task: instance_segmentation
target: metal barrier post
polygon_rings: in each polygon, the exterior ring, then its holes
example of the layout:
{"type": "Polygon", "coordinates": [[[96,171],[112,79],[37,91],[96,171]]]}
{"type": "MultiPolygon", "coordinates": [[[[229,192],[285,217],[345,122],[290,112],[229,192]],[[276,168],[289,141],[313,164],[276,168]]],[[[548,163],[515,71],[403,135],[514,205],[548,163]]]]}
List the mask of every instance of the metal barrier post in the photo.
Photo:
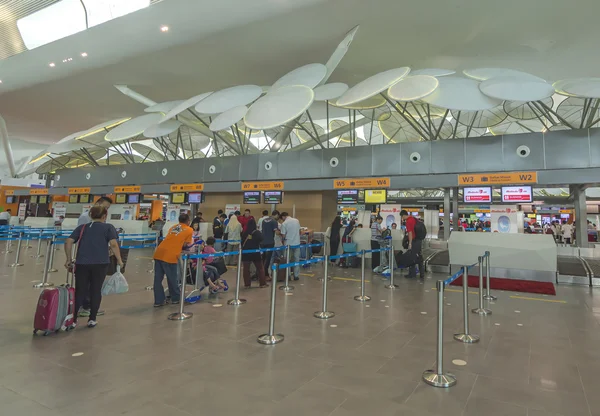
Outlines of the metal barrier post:
{"type": "Polygon", "coordinates": [[[184,260],[183,268],[182,283],[180,298],[180,309],[178,313],[173,313],[168,316],[168,319],[171,320],[181,321],[186,320],[192,317],[194,313],[188,312],[184,312],[185,297],[186,287],[186,276],[188,261],[187,256],[184,260]]]}
{"type": "Polygon", "coordinates": [[[479,303],[478,308],[472,309],[472,312],[481,316],[492,315],[492,310],[484,308],[483,303],[484,298],[483,295],[483,263],[484,257],[480,256],[478,257],[479,269],[479,303]]]}
{"type": "Polygon", "coordinates": [[[356,296],[355,295],[354,300],[362,302],[370,301],[371,297],[365,295],[365,250],[361,250],[361,260],[362,264],[361,269],[361,294],[360,296],[356,296]]]}
{"type": "Polygon", "coordinates": [[[464,324],[464,333],[455,334],[454,337],[455,340],[465,343],[474,343],[479,342],[479,336],[475,335],[469,334],[469,322],[468,299],[468,267],[463,265],[463,302],[464,324]]]}
{"type": "MultiPolygon", "coordinates": [[[[290,286],[289,283],[290,268],[288,267],[286,270],[285,280],[285,284],[279,287],[279,289],[284,291],[285,292],[290,292],[294,290],[294,286],[290,286]]],[[[288,245],[286,249],[286,263],[290,264],[290,246],[288,245]]],[[[277,275],[275,278],[272,283],[272,284],[276,284],[276,279],[277,275]]],[[[298,259],[295,260],[298,261],[298,259]]]]}
{"type": "Polygon", "coordinates": [[[422,378],[424,382],[432,386],[437,387],[447,388],[455,385],[457,381],[456,377],[452,374],[448,373],[444,373],[443,366],[443,327],[444,305],[444,281],[437,281],[436,286],[438,293],[438,305],[437,328],[437,342],[436,351],[437,361],[435,370],[428,370],[423,373],[422,378]]]}
{"type": "Polygon", "coordinates": [[[325,265],[324,277],[323,282],[323,289],[322,310],[320,311],[316,311],[313,316],[320,319],[328,319],[334,317],[335,313],[327,310],[327,293],[328,279],[329,281],[328,274],[329,256],[326,255],[324,259],[325,265]]]}
{"type": "Polygon", "coordinates": [[[493,301],[498,299],[496,296],[491,295],[490,290],[490,252],[486,250],[485,254],[486,260],[486,294],[484,295],[484,299],[493,301]]]}
{"type": "Polygon", "coordinates": [[[14,263],[9,265],[9,267],[18,267],[23,266],[23,264],[18,262],[20,261],[20,258],[22,244],[23,232],[20,232],[19,235],[19,239],[17,247],[16,258],[14,263]]]}
{"type": "Polygon", "coordinates": [[[23,247],[26,249],[33,248],[30,243],[31,243],[31,239],[30,235],[31,235],[30,231],[28,232],[27,233],[25,239],[25,244],[27,244],[23,247]]]}
{"type": "Polygon", "coordinates": [[[41,229],[39,232],[37,250],[36,255],[33,255],[30,257],[35,258],[40,258],[44,256],[45,255],[41,254],[41,244],[43,232],[41,229]]]}
{"type": "MultiPolygon", "coordinates": [[[[50,262],[48,272],[50,273],[57,272],[58,270],[54,268],[53,264],[54,260],[54,251],[56,251],[56,247],[54,250],[51,250],[50,255],[50,262]]],[[[53,234],[52,239],[52,246],[55,246],[56,244],[56,234],[53,234]]]]}
{"type": "Polygon", "coordinates": [[[240,299],[239,297],[241,281],[242,265],[242,248],[241,243],[239,247],[238,260],[237,272],[236,281],[236,286],[234,299],[230,299],[226,304],[236,306],[246,303],[246,299],[240,299]]]}
{"type": "Polygon", "coordinates": [[[8,231],[7,234],[7,239],[5,247],[5,251],[1,252],[4,254],[7,254],[12,253],[12,234],[14,234],[10,231],[8,231]]]}
{"type": "Polygon", "coordinates": [[[393,244],[391,247],[390,245],[389,262],[390,278],[390,282],[389,284],[385,286],[385,288],[393,290],[399,288],[397,287],[399,286],[394,283],[394,249],[393,244]]]}
{"type": "MultiPolygon", "coordinates": [[[[267,334],[263,334],[258,337],[257,340],[258,343],[266,345],[274,345],[279,343],[284,340],[284,334],[275,334],[274,323],[275,325],[275,304],[277,289],[276,291],[276,286],[272,281],[271,288],[271,299],[270,303],[269,324],[269,329],[267,334]]],[[[275,264],[275,276],[277,276],[279,271],[279,264],[275,264]]],[[[241,253],[241,246],[240,251],[241,253]]]]}
{"type": "Polygon", "coordinates": [[[47,282],[48,276],[48,270],[50,266],[50,261],[52,249],[52,240],[48,239],[48,242],[46,252],[46,259],[44,265],[43,277],[42,282],[33,285],[34,288],[42,288],[50,286],[52,286],[55,284],[47,282]]]}
{"type": "MultiPolygon", "coordinates": [[[[194,288],[190,293],[185,299],[185,301],[192,304],[198,302],[201,298],[201,293],[200,284],[201,278],[203,281],[203,272],[201,259],[196,259],[198,260],[197,265],[194,288]]],[[[187,277],[187,269],[185,273],[187,277]]],[[[191,277],[191,270],[190,275],[191,277]]]]}

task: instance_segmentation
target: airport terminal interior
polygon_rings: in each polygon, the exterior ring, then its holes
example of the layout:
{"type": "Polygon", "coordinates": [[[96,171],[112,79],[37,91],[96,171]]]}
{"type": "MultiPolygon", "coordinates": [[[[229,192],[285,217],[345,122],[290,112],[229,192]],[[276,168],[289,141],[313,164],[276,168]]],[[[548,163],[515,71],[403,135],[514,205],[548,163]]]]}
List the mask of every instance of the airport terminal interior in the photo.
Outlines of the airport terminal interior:
{"type": "Polygon", "coordinates": [[[600,295],[600,61],[597,50],[599,4],[590,0],[514,2],[401,2],[390,0],[252,0],[19,0],[0,5],[0,415],[98,416],[273,415],[345,416],[370,414],[396,416],[599,416],[600,295]]]}

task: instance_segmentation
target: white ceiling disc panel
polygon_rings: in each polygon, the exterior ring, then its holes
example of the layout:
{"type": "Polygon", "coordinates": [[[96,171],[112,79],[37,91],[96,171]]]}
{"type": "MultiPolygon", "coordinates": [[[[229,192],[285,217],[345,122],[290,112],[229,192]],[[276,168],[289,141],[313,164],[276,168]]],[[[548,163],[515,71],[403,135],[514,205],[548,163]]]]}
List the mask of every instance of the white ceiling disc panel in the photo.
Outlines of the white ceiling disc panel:
{"type": "Polygon", "coordinates": [[[165,136],[177,130],[182,124],[182,123],[176,120],[169,120],[165,122],[158,124],[154,124],[148,127],[144,130],[143,135],[148,138],[155,138],[165,136]]]}
{"type": "Polygon", "coordinates": [[[439,82],[435,77],[427,75],[411,75],[401,80],[393,86],[389,88],[388,93],[389,97],[398,101],[413,101],[421,99],[433,93],[438,86],[439,82]]]}
{"type": "Polygon", "coordinates": [[[482,82],[479,86],[481,92],[490,97],[502,100],[527,102],[542,100],[552,96],[555,92],[553,86],[545,82],[540,82],[527,78],[511,76],[497,76],[482,82]]]}
{"type": "Polygon", "coordinates": [[[253,102],[262,95],[262,88],[255,85],[241,85],[225,89],[215,92],[208,97],[197,104],[195,108],[196,111],[203,114],[219,114],[229,110],[235,107],[244,106],[253,102]]]}
{"type": "Polygon", "coordinates": [[[506,68],[473,68],[463,70],[463,74],[468,77],[479,81],[483,81],[494,77],[503,76],[512,76],[533,79],[541,82],[545,82],[545,80],[541,78],[531,74],[524,72],[512,69],[506,68]]]}
{"type": "Polygon", "coordinates": [[[218,131],[226,129],[237,123],[242,120],[248,111],[248,108],[244,105],[242,105],[228,110],[222,113],[213,120],[209,126],[210,130],[214,131],[218,131]]]}
{"type": "Polygon", "coordinates": [[[281,87],[262,97],[253,104],[248,111],[244,119],[246,125],[250,128],[256,130],[263,130],[273,128],[284,124],[299,117],[302,113],[308,109],[314,100],[314,93],[312,89],[305,86],[298,85],[281,87]]]}
{"type": "Polygon", "coordinates": [[[149,127],[162,121],[164,117],[161,113],[152,113],[137,117],[136,117],[122,124],[108,132],[105,137],[105,141],[116,141],[125,140],[140,135],[149,127]]]}
{"type": "Polygon", "coordinates": [[[562,94],[565,93],[569,95],[584,98],[600,98],[600,78],[578,78],[576,79],[568,79],[559,81],[554,84],[555,91],[562,94]],[[560,87],[560,90],[556,87],[560,87]]]}
{"type": "Polygon", "coordinates": [[[434,68],[427,68],[425,69],[411,70],[411,75],[427,75],[435,77],[440,77],[445,76],[452,75],[456,73],[456,71],[448,69],[434,68]]]}
{"type": "Polygon", "coordinates": [[[431,94],[422,100],[428,103],[451,110],[470,111],[479,111],[493,108],[501,104],[503,100],[494,99],[483,94],[479,89],[479,82],[471,79],[456,77],[443,77],[438,80],[439,84],[438,88],[431,94]]]}
{"type": "Polygon", "coordinates": [[[60,140],[55,144],[58,144],[65,143],[75,139],[85,133],[85,131],[81,131],[69,135],[60,140]]]}
{"type": "Polygon", "coordinates": [[[410,73],[410,68],[406,67],[401,67],[382,72],[372,76],[363,81],[351,88],[338,99],[336,105],[339,106],[346,106],[351,105],[369,98],[389,88],[398,82],[410,73]]]}
{"type": "Polygon", "coordinates": [[[330,101],[338,98],[346,92],[349,88],[347,84],[343,83],[328,83],[320,86],[314,89],[315,97],[315,101],[330,101]]]}
{"type": "Polygon", "coordinates": [[[276,81],[271,88],[269,92],[273,92],[278,88],[285,86],[290,86],[299,85],[314,88],[323,80],[327,73],[327,69],[325,65],[318,63],[313,63],[298,68],[288,73],[276,81]]]}
{"type": "Polygon", "coordinates": [[[182,102],[174,107],[165,115],[164,122],[174,117],[188,109],[194,106],[204,99],[210,96],[213,92],[207,92],[209,93],[204,93],[190,98],[182,102]]]}
{"type": "Polygon", "coordinates": [[[150,113],[160,112],[161,113],[167,113],[177,106],[183,103],[185,101],[183,100],[174,100],[176,101],[171,101],[159,103],[156,104],[146,108],[144,111],[150,113]]]}

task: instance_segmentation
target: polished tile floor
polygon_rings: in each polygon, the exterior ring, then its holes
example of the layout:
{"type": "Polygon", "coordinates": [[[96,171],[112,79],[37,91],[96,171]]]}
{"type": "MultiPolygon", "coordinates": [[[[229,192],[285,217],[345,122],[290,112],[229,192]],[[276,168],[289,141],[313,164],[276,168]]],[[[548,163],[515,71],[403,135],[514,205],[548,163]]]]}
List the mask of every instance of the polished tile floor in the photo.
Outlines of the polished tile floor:
{"type": "MultiPolygon", "coordinates": [[[[325,322],[311,316],[321,305],[320,266],[307,269],[289,297],[278,289],[276,331],[285,334],[285,342],[275,346],[258,345],[256,336],[267,331],[270,290],[256,288],[242,292],[248,303],[237,308],[226,305],[231,293],[222,294],[186,308],[195,315],[183,323],[165,319],[176,307],[152,308],[152,293],[144,289],[153,279],[147,272],[150,252],[138,251],[130,256],[127,272],[131,290],[128,294],[106,297],[102,303],[106,312],[95,329],[79,328],[72,333],[62,333],[47,337],[32,337],[32,318],[39,290],[32,289],[32,281],[41,279],[42,261],[29,258],[34,249],[24,251],[25,266],[15,270],[6,266],[13,261],[14,253],[0,259],[0,414],[65,416],[244,415],[391,415],[447,416],[458,415],[565,416],[600,415],[600,379],[595,371],[600,371],[599,292],[584,287],[559,287],[557,297],[499,292],[490,317],[471,316],[472,332],[481,335],[480,344],[462,345],[451,338],[462,327],[461,293],[447,291],[444,346],[447,368],[458,376],[458,385],[449,389],[436,389],[420,382],[422,371],[435,365],[436,307],[435,280],[443,275],[428,276],[424,283],[400,278],[398,291],[387,291],[379,277],[368,276],[367,293],[373,300],[365,305],[352,299],[359,293],[358,270],[331,269],[330,308],[337,316],[325,322]],[[465,360],[466,366],[454,365],[453,360],[465,360]]],[[[51,280],[61,284],[65,276],[62,270],[51,275],[51,280]]],[[[63,264],[64,256],[57,251],[56,266],[63,264]]],[[[229,272],[229,281],[233,287],[234,272],[229,272]]],[[[474,293],[470,298],[472,305],[477,301],[474,293]]]]}

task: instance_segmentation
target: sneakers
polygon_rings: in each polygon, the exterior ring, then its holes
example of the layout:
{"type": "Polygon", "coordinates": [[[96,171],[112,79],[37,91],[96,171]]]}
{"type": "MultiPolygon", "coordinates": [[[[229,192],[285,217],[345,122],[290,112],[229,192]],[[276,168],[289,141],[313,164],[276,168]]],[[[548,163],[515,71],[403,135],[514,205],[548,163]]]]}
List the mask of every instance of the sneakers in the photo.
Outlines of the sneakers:
{"type": "Polygon", "coordinates": [[[89,320],[87,324],[88,329],[89,328],[93,328],[97,326],[97,322],[93,320],[89,320]]]}
{"type": "Polygon", "coordinates": [[[163,302],[159,304],[154,304],[153,306],[154,308],[158,308],[166,305],[167,303],[168,302],[163,302]]]}
{"type": "Polygon", "coordinates": [[[97,315],[97,316],[101,316],[105,315],[105,311],[103,310],[98,310],[97,315]]]}
{"type": "MultiPolygon", "coordinates": [[[[81,308],[78,314],[78,317],[89,317],[90,315],[90,310],[81,308]]],[[[105,311],[103,310],[99,310],[97,313],[98,316],[101,316],[105,314],[105,311]]]]}

